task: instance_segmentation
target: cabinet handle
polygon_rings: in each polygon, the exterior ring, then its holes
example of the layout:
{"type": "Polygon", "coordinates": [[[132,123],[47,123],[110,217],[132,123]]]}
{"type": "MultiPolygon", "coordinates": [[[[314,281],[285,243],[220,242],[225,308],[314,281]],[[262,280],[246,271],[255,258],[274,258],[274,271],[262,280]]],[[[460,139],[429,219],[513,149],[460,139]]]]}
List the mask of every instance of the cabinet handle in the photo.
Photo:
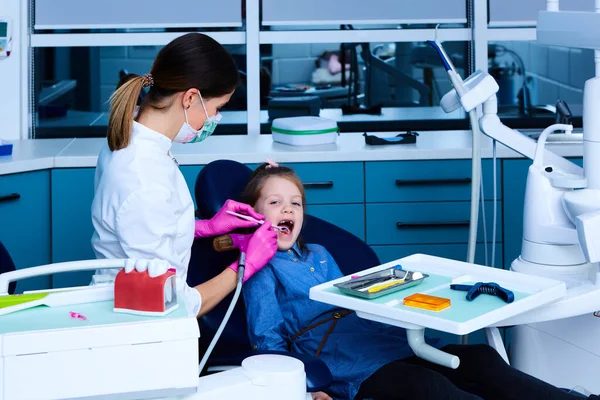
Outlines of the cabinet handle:
{"type": "Polygon", "coordinates": [[[472,180],[469,178],[460,178],[456,179],[434,179],[408,180],[396,179],[396,186],[409,186],[432,185],[453,185],[470,184],[472,180]]]}
{"type": "Polygon", "coordinates": [[[397,228],[415,228],[436,227],[458,227],[467,226],[471,225],[469,221],[449,221],[447,222],[413,222],[411,223],[397,222],[397,228]]]}
{"type": "Polygon", "coordinates": [[[307,182],[302,185],[307,189],[318,188],[332,188],[335,184],[331,181],[324,181],[322,182],[307,182]]]}
{"type": "Polygon", "coordinates": [[[0,196],[0,202],[5,202],[17,200],[21,197],[19,193],[13,193],[11,194],[0,196]]]}

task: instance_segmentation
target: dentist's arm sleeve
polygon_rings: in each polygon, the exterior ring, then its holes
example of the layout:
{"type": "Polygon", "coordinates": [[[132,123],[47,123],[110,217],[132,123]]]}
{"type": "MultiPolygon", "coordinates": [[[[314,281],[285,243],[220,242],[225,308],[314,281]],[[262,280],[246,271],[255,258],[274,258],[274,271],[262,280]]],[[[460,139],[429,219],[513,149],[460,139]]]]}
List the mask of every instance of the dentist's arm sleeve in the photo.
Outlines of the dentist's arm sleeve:
{"type": "Polygon", "coordinates": [[[187,285],[187,266],[182,270],[180,257],[175,250],[175,243],[178,238],[177,217],[174,210],[171,192],[167,188],[155,188],[138,190],[129,195],[118,211],[116,219],[116,233],[120,244],[129,259],[147,259],[151,260],[156,258],[168,261],[172,267],[176,267],[176,282],[178,295],[182,296],[188,312],[194,315],[198,315],[201,305],[201,296],[197,290],[187,285]]]}
{"type": "Polygon", "coordinates": [[[271,265],[267,265],[244,284],[243,289],[243,293],[246,309],[246,313],[248,329],[248,335],[251,346],[256,350],[265,350],[288,351],[288,345],[285,338],[287,336],[284,323],[284,318],[277,299],[278,286],[278,282],[273,273],[271,265]]]}

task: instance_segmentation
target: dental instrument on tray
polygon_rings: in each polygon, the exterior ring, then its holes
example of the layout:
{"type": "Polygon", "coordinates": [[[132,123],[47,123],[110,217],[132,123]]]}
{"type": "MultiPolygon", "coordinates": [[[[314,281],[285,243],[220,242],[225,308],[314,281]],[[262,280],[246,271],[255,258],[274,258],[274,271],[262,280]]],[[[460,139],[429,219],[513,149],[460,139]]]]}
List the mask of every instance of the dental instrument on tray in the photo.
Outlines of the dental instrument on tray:
{"type": "Polygon", "coordinates": [[[351,279],[334,285],[343,293],[368,299],[372,299],[420,284],[429,275],[416,271],[409,271],[403,270],[401,266],[397,265],[380,271],[351,279]]]}
{"type": "MultiPolygon", "coordinates": [[[[228,210],[226,212],[231,215],[233,215],[246,220],[250,221],[255,222],[261,225],[266,221],[262,220],[258,220],[250,216],[248,216],[241,214],[228,210]]],[[[290,231],[288,227],[283,227],[275,225],[272,225],[273,229],[284,232],[289,233],[290,233],[290,231]]]]}
{"type": "Polygon", "coordinates": [[[451,284],[450,287],[452,290],[467,291],[466,299],[471,302],[481,294],[487,294],[499,297],[506,303],[512,303],[514,300],[514,293],[511,291],[502,287],[494,282],[485,283],[483,282],[478,282],[473,285],[457,284],[451,284]]]}

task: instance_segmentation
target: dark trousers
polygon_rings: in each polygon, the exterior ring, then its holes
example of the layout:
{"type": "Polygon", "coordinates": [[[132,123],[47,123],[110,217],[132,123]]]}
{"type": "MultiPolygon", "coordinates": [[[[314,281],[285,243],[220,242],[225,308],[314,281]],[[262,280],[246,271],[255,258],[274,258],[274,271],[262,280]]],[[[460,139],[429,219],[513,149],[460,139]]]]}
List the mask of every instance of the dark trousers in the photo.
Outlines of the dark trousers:
{"type": "MultiPolygon", "coordinates": [[[[463,400],[531,400],[535,399],[552,400],[572,400],[582,398],[555,387],[509,366],[494,349],[486,345],[448,345],[441,350],[460,357],[460,366],[456,369],[447,368],[424,360],[415,356],[407,359],[392,362],[382,367],[362,383],[356,399],[366,399],[385,400],[389,399],[434,400],[450,399],[463,400]]],[[[590,396],[590,399],[600,399],[598,396],[590,396]]]]}

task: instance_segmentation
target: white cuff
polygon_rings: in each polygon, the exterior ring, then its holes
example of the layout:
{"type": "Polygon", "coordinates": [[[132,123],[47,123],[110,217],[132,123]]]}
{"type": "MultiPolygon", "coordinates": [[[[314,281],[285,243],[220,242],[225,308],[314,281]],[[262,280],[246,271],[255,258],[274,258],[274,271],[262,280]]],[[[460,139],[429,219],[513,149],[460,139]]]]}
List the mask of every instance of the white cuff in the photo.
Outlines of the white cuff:
{"type": "Polygon", "coordinates": [[[181,286],[183,286],[183,290],[179,291],[179,295],[182,296],[182,299],[188,313],[188,315],[192,315],[197,316],[201,308],[202,300],[201,296],[199,291],[190,287],[185,283],[181,286]]]}

